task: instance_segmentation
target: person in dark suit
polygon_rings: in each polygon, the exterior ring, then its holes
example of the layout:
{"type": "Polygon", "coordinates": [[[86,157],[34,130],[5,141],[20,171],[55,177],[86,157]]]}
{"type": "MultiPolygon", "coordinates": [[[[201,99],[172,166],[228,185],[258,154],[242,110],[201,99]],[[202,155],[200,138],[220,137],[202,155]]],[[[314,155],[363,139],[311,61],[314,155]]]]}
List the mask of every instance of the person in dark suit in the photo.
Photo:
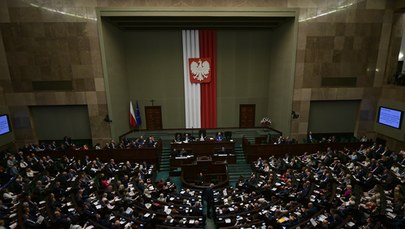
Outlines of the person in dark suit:
{"type": "Polygon", "coordinates": [[[196,180],[196,185],[202,185],[204,181],[204,176],[202,172],[201,172],[197,175],[196,180]]]}
{"type": "Polygon", "coordinates": [[[202,209],[201,203],[198,200],[192,207],[190,213],[191,216],[201,216],[203,214],[202,209]]]}
{"type": "Polygon", "coordinates": [[[204,190],[203,195],[203,199],[206,201],[207,205],[207,217],[210,218],[211,218],[211,212],[212,210],[213,214],[215,213],[214,206],[214,194],[213,189],[214,185],[212,182],[209,187],[204,190]]]}
{"type": "Polygon", "coordinates": [[[314,143],[314,139],[313,138],[312,133],[313,132],[309,131],[307,137],[307,143],[314,143]]]}
{"type": "Polygon", "coordinates": [[[174,143],[182,143],[183,138],[181,133],[176,133],[174,140],[174,143]]]}
{"type": "Polygon", "coordinates": [[[310,217],[314,215],[318,210],[318,209],[311,201],[310,203],[309,201],[308,206],[306,210],[305,208],[303,213],[306,217],[310,217]]]}
{"type": "Polygon", "coordinates": [[[376,183],[376,181],[374,177],[372,172],[370,172],[366,175],[368,176],[365,178],[363,183],[364,187],[365,190],[369,190],[374,187],[374,186],[376,183]]]}
{"type": "Polygon", "coordinates": [[[371,172],[375,175],[381,175],[383,173],[384,169],[379,161],[378,160],[374,169],[373,168],[371,172]]]}
{"type": "Polygon", "coordinates": [[[193,140],[192,136],[191,136],[187,133],[184,134],[183,143],[186,143],[194,141],[193,140]]]}

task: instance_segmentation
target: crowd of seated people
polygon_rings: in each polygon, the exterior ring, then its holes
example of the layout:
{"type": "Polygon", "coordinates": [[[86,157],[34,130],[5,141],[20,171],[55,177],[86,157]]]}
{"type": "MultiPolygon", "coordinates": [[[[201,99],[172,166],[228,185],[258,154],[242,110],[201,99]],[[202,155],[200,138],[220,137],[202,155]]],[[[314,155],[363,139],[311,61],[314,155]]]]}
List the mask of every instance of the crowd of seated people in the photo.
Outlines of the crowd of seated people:
{"type": "MultiPolygon", "coordinates": [[[[306,143],[335,143],[340,142],[343,140],[341,139],[336,138],[338,137],[332,135],[332,136],[325,137],[323,136],[319,136],[318,135],[319,139],[314,139],[316,138],[312,137],[312,133],[309,133],[307,138],[306,143]]],[[[269,140],[271,144],[279,145],[280,144],[297,144],[298,142],[297,140],[288,136],[280,136],[272,138],[269,140]]],[[[366,139],[368,138],[364,136],[360,139],[358,140],[361,142],[366,142],[370,140],[366,139]]]]}
{"type": "Polygon", "coordinates": [[[279,136],[279,137],[272,139],[271,138],[272,143],[276,145],[283,144],[295,144],[298,142],[294,139],[290,139],[290,137],[289,136],[283,137],[284,136],[279,136]]]}
{"type": "Polygon", "coordinates": [[[198,137],[194,137],[192,134],[188,133],[176,133],[174,138],[172,142],[175,143],[179,144],[183,143],[187,143],[195,141],[201,141],[212,140],[218,142],[220,142],[226,140],[231,140],[231,132],[228,132],[227,136],[225,136],[224,132],[219,131],[215,133],[215,136],[209,137],[207,137],[207,134],[205,130],[200,130],[198,134],[198,137]]]}
{"type": "Polygon", "coordinates": [[[325,152],[318,152],[311,154],[306,153],[301,156],[278,158],[271,157],[265,160],[261,158],[254,162],[255,171],[250,178],[242,179],[237,183],[236,188],[217,193],[217,218],[221,226],[249,226],[294,227],[339,228],[343,227],[364,228],[372,228],[381,224],[387,228],[403,228],[405,224],[405,188],[403,184],[405,180],[405,152],[377,152],[382,146],[374,145],[367,148],[362,147],[352,152],[347,150],[339,152],[329,149],[325,152]],[[251,208],[255,203],[256,207],[251,208]]]}
{"type": "Polygon", "coordinates": [[[171,156],[174,158],[187,158],[194,157],[194,155],[192,151],[191,150],[187,150],[184,148],[180,148],[182,149],[178,150],[175,148],[174,148],[171,153],[171,156]]]}
{"type": "Polygon", "coordinates": [[[195,137],[188,133],[183,133],[185,134],[180,133],[176,133],[174,138],[173,143],[177,143],[179,144],[184,143],[188,143],[196,140],[195,137]]]}
{"type": "Polygon", "coordinates": [[[22,149],[23,152],[29,152],[52,151],[57,151],[80,150],[88,150],[92,149],[99,150],[106,149],[104,150],[117,149],[126,149],[149,148],[156,148],[158,145],[158,140],[156,140],[154,136],[150,136],[146,139],[142,136],[141,136],[134,139],[130,139],[124,138],[117,144],[113,139],[105,143],[104,147],[98,143],[93,146],[95,147],[91,147],[85,143],[81,146],[77,145],[72,141],[70,137],[65,137],[64,141],[58,145],[54,140],[50,143],[30,144],[26,144],[22,149]]]}
{"type": "Polygon", "coordinates": [[[144,136],[141,136],[137,138],[132,140],[129,140],[125,138],[120,141],[119,148],[123,149],[136,148],[156,148],[158,143],[154,136],[149,136],[146,140],[142,137],[144,136]]]}
{"type": "Polygon", "coordinates": [[[3,211],[0,220],[0,226],[3,222],[8,228],[17,221],[17,209],[18,211],[18,222],[25,228],[120,228],[157,228],[166,226],[196,228],[202,228],[204,224],[202,215],[201,192],[190,190],[183,190],[178,193],[174,184],[169,178],[158,182],[153,181],[154,166],[146,163],[117,162],[113,159],[107,162],[103,162],[97,159],[92,161],[87,159],[81,160],[63,156],[59,158],[37,157],[34,152],[26,152],[22,150],[16,155],[9,154],[2,161],[8,168],[1,172],[0,180],[2,195],[0,201],[0,210],[4,207],[9,207],[10,211],[3,211]],[[15,214],[14,218],[9,215],[15,214]]]}
{"type": "MultiPolygon", "coordinates": [[[[405,180],[405,151],[393,152],[379,144],[369,147],[362,146],[356,150],[335,151],[329,147],[326,152],[305,153],[299,156],[286,155],[281,158],[270,157],[265,159],[259,158],[253,164],[254,171],[250,177],[240,178],[235,187],[214,190],[214,201],[215,209],[213,217],[219,227],[239,228],[244,227],[268,228],[295,227],[337,228],[351,225],[356,228],[371,228],[381,223],[388,228],[404,228],[405,188],[403,184],[405,180]]],[[[80,160],[63,156],[59,158],[37,157],[34,151],[27,151],[23,149],[14,155],[8,153],[3,160],[4,169],[0,171],[1,196],[0,203],[0,223],[8,227],[15,224],[16,219],[27,228],[68,228],[72,225],[77,228],[85,226],[99,228],[169,228],[174,227],[203,228],[205,223],[202,207],[202,192],[198,190],[186,189],[177,192],[177,188],[169,178],[154,182],[153,176],[154,166],[146,163],[117,162],[113,159],[107,162],[86,159],[80,160]]]]}

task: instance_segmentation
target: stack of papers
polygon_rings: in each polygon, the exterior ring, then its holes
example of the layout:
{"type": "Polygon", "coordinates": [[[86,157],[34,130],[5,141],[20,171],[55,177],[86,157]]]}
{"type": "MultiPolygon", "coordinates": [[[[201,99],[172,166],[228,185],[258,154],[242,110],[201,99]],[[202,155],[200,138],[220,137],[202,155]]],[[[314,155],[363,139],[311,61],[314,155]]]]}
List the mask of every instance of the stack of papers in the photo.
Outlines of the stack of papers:
{"type": "Polygon", "coordinates": [[[317,224],[315,220],[311,218],[310,220],[311,224],[315,227],[317,226],[317,224]]]}
{"type": "Polygon", "coordinates": [[[290,219],[286,217],[283,217],[279,219],[278,222],[278,223],[282,223],[287,221],[290,219]]]}
{"type": "Polygon", "coordinates": [[[133,210],[132,208],[128,207],[125,212],[125,213],[129,215],[130,214],[132,214],[133,210]]]}
{"type": "Polygon", "coordinates": [[[396,216],[397,215],[390,212],[387,212],[387,216],[391,219],[394,219],[396,216]]]}
{"type": "Polygon", "coordinates": [[[350,227],[352,227],[356,224],[354,223],[350,221],[350,223],[349,221],[346,225],[350,227]]]}

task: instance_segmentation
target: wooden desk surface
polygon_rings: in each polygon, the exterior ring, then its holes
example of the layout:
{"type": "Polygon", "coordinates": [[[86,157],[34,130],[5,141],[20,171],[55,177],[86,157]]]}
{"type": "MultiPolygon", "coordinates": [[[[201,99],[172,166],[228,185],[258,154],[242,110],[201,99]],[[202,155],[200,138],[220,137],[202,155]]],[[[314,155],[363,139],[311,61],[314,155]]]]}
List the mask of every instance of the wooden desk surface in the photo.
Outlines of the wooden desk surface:
{"type": "Polygon", "coordinates": [[[223,147],[228,150],[229,150],[234,153],[235,144],[234,142],[228,141],[223,141],[219,142],[212,140],[208,140],[210,141],[195,141],[187,143],[171,143],[171,148],[172,152],[174,150],[179,151],[183,149],[192,151],[195,157],[202,156],[210,156],[218,150],[222,148],[223,147]]]}

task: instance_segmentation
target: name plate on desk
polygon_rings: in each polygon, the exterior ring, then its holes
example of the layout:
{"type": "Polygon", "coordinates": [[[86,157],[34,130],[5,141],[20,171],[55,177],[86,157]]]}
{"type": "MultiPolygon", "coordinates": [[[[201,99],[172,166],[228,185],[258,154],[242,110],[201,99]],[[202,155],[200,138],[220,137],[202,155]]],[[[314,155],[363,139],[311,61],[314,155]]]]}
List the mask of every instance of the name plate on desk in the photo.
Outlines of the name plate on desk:
{"type": "Polygon", "coordinates": [[[228,156],[228,154],[217,154],[214,156],[220,156],[221,157],[228,156]]]}
{"type": "Polygon", "coordinates": [[[200,156],[202,157],[197,157],[197,161],[212,161],[212,158],[209,156],[200,156]]]}

